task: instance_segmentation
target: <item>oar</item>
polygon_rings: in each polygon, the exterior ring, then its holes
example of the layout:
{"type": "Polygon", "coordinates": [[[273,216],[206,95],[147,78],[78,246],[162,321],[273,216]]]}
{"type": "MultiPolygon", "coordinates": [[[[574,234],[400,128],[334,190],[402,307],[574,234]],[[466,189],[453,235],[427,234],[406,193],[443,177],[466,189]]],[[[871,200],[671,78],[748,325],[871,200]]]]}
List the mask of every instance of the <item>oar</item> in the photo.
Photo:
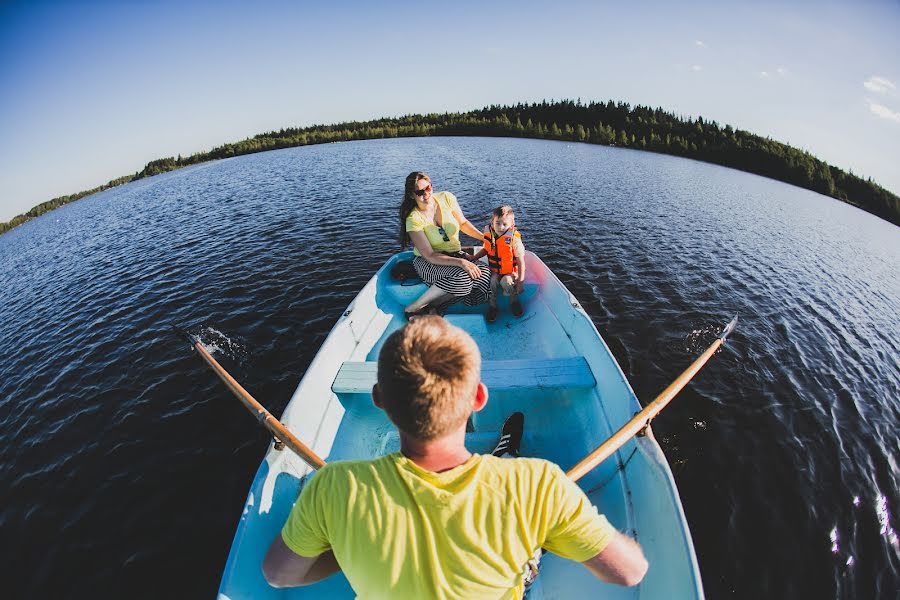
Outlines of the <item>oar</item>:
{"type": "Polygon", "coordinates": [[[721,334],[704,353],[693,362],[687,369],[648,405],[621,428],[616,433],[568,471],[567,476],[576,481],[589,472],[618,449],[636,434],[649,425],[651,420],[663,409],[707,362],[723,343],[736,326],[738,319],[737,315],[727,324],[721,334]]]}
{"type": "Polygon", "coordinates": [[[276,436],[276,442],[281,441],[293,451],[313,469],[319,469],[325,465],[324,461],[298,439],[282,424],[275,418],[257,401],[217,362],[199,341],[182,328],[172,325],[173,329],[180,335],[187,339],[192,346],[244,405],[255,416],[260,423],[276,436]]]}

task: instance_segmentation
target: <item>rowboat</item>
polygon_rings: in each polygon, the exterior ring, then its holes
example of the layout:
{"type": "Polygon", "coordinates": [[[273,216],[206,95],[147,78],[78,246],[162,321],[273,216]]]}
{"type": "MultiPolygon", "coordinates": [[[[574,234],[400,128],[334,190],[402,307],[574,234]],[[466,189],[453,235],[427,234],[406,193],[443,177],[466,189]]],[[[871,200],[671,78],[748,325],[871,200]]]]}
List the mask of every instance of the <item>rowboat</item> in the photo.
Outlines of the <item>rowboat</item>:
{"type": "MultiPolygon", "coordinates": [[[[527,279],[522,297],[526,314],[515,319],[501,298],[499,320],[488,325],[482,307],[452,306],[444,318],[471,334],[482,352],[482,379],[491,393],[485,410],[475,414],[465,440],[470,451],[488,454],[494,446],[506,416],[518,410],[526,416],[521,455],[545,458],[567,470],[628,421],[642,408],[613,355],[579,302],[535,254],[527,253],[527,279]]],[[[410,285],[393,280],[389,274],[396,263],[413,257],[409,251],[392,256],[369,280],[336,323],[296,389],[280,420],[285,427],[327,461],[376,457],[399,450],[397,431],[371,400],[378,352],[388,336],[405,323],[402,309],[424,291],[424,284],[410,285]]],[[[528,598],[703,598],[702,583],[689,530],[669,465],[648,426],[643,435],[633,437],[579,481],[586,494],[615,527],[638,540],[651,566],[640,585],[628,588],[602,583],[579,564],[547,553],[528,598]]],[[[354,598],[353,591],[340,573],[312,586],[282,590],[271,588],[262,577],[261,565],[268,546],[278,534],[294,502],[313,470],[294,453],[273,443],[259,467],[241,515],[219,589],[219,599],[270,598],[354,598]]]]}

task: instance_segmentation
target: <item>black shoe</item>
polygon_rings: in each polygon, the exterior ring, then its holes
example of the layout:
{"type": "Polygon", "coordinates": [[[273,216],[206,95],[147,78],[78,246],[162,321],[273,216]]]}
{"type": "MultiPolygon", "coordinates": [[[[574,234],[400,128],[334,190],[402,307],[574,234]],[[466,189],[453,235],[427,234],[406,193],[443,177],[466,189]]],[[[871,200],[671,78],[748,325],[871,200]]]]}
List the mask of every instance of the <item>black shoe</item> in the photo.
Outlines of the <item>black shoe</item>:
{"type": "Polygon", "coordinates": [[[498,314],[498,309],[494,306],[489,306],[486,315],[486,319],[487,323],[491,323],[495,322],[498,314]]]}
{"type": "Polygon", "coordinates": [[[516,317],[521,317],[524,311],[522,305],[518,300],[514,300],[511,304],[511,310],[512,314],[516,317]]]}
{"type": "Polygon", "coordinates": [[[513,456],[518,456],[524,425],[524,415],[520,412],[515,412],[507,418],[502,428],[500,440],[497,445],[491,453],[493,456],[502,456],[505,454],[509,454],[513,456]]]}

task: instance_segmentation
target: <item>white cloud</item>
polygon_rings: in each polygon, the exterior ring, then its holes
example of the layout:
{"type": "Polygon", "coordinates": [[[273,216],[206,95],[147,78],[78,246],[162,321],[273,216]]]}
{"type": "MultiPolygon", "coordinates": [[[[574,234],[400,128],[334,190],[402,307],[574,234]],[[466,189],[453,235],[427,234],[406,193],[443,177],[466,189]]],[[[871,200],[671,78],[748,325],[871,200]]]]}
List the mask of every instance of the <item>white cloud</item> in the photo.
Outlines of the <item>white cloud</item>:
{"type": "Polygon", "coordinates": [[[762,78],[764,79],[769,77],[769,73],[766,71],[761,71],[759,74],[760,78],[762,78]]]}
{"type": "Polygon", "coordinates": [[[698,72],[702,70],[702,66],[698,65],[693,65],[691,68],[693,71],[698,72]]]}
{"type": "Polygon", "coordinates": [[[782,66],[780,66],[776,68],[776,73],[780,76],[785,77],[788,73],[788,69],[782,66]]]}
{"type": "Polygon", "coordinates": [[[703,41],[699,40],[695,40],[695,45],[701,48],[706,48],[707,46],[703,41]]]}
{"type": "Polygon", "coordinates": [[[877,116],[881,118],[900,123],[900,112],[896,112],[883,105],[868,101],[870,111],[877,116]]]}
{"type": "Polygon", "coordinates": [[[893,93],[896,89],[896,85],[886,78],[878,76],[871,76],[868,80],[863,83],[864,87],[869,90],[878,93],[893,93]]]}

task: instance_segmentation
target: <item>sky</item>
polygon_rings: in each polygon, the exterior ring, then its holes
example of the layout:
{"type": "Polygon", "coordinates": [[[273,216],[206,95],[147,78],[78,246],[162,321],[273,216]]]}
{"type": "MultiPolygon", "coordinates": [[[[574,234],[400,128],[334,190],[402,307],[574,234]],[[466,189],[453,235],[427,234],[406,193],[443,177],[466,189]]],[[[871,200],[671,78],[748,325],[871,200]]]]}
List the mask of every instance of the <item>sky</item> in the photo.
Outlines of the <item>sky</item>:
{"type": "Polygon", "coordinates": [[[151,159],[195,153],[270,130],[419,113],[467,111],[489,105],[557,99],[612,100],[663,108],[678,115],[714,120],[804,149],[829,163],[873,180],[900,196],[900,0],[753,2],[712,1],[548,2],[517,1],[393,2],[303,1],[219,2],[89,1],[76,2],[0,1],[0,222],[51,198],[96,187],[114,178],[140,171],[151,159]]]}

